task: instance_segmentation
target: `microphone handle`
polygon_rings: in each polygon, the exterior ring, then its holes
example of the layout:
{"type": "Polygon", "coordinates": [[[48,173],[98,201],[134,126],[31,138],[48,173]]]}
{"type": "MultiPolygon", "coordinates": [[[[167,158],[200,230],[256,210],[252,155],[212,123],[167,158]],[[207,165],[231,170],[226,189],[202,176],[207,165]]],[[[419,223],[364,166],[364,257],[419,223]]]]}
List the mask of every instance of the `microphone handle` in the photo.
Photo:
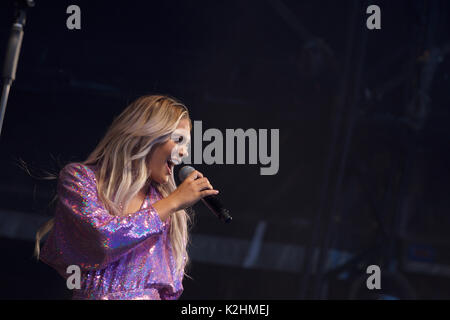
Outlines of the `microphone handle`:
{"type": "Polygon", "coordinates": [[[223,206],[217,197],[213,195],[209,195],[201,199],[206,206],[215,214],[218,218],[226,223],[230,223],[232,221],[232,217],[230,215],[228,210],[223,207],[223,206]]]}

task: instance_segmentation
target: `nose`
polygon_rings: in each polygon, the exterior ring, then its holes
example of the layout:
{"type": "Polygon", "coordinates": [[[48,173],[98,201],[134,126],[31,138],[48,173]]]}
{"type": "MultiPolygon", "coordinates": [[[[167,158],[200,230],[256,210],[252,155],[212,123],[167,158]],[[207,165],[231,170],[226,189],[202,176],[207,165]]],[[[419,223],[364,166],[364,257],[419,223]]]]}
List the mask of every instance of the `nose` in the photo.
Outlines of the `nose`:
{"type": "Polygon", "coordinates": [[[180,147],[179,154],[180,157],[184,157],[188,156],[188,152],[186,147],[182,147],[181,149],[180,147]]]}

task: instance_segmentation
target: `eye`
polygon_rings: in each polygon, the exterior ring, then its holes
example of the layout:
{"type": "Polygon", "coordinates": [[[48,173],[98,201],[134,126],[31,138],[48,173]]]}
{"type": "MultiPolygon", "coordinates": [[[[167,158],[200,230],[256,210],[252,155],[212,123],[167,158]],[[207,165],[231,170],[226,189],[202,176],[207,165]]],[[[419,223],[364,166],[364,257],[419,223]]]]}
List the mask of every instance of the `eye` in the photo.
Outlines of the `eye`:
{"type": "Polygon", "coordinates": [[[180,136],[176,142],[179,143],[180,143],[184,140],[183,137],[184,136],[180,136]]]}

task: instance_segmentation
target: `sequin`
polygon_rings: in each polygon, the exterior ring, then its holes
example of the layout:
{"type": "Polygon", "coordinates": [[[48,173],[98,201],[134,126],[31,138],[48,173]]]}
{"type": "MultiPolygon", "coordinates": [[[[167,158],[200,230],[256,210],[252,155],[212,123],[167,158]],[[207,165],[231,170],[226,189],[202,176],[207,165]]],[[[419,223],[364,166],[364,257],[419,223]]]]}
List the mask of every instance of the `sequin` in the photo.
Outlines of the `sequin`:
{"type": "Polygon", "coordinates": [[[152,185],[140,210],[133,214],[123,217],[114,216],[109,213],[99,199],[96,187],[95,167],[71,162],[60,171],[57,190],[58,201],[55,213],[55,223],[41,251],[40,259],[55,269],[64,279],[71,275],[66,273],[68,265],[78,265],[81,270],[81,289],[73,289],[73,299],[112,299],[117,300],[140,299],[159,299],[163,300],[178,299],[183,291],[182,281],[183,271],[177,272],[168,235],[170,224],[170,217],[166,222],[162,221],[152,204],[163,197],[152,185]]]}

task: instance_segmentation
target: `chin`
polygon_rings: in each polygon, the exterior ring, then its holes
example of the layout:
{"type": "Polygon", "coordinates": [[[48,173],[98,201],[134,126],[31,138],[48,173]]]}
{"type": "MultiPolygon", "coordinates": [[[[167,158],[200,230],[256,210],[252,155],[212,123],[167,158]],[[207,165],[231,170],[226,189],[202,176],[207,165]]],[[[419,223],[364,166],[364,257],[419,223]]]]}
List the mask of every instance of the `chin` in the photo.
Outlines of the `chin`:
{"type": "Polygon", "coordinates": [[[160,184],[164,184],[168,182],[169,181],[169,177],[168,175],[164,175],[164,176],[159,177],[157,181],[160,184]]]}

